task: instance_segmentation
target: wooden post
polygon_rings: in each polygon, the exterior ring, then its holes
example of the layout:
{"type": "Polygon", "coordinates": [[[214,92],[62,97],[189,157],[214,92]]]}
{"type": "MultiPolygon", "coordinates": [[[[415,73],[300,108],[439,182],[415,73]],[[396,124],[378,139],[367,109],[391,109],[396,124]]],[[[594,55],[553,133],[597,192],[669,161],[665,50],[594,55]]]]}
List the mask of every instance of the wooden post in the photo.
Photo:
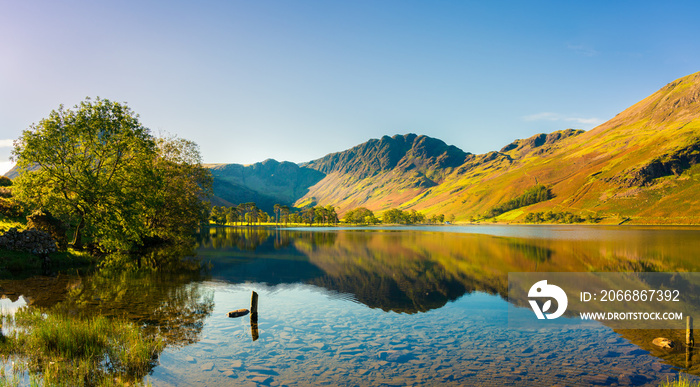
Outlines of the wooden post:
{"type": "Polygon", "coordinates": [[[693,330],[693,319],[691,316],[687,316],[686,333],[686,346],[689,347],[693,347],[694,345],[693,330]]]}
{"type": "Polygon", "coordinates": [[[251,308],[250,310],[252,315],[256,315],[258,311],[258,294],[254,291],[252,291],[251,302],[251,308]]]}
{"type": "Polygon", "coordinates": [[[259,338],[258,321],[258,317],[257,313],[253,313],[255,314],[251,314],[250,320],[252,340],[255,341],[259,338]]]}
{"type": "Polygon", "coordinates": [[[251,329],[251,333],[253,341],[255,341],[259,338],[258,321],[258,294],[254,291],[252,291],[251,300],[251,315],[250,319],[251,329]]]}

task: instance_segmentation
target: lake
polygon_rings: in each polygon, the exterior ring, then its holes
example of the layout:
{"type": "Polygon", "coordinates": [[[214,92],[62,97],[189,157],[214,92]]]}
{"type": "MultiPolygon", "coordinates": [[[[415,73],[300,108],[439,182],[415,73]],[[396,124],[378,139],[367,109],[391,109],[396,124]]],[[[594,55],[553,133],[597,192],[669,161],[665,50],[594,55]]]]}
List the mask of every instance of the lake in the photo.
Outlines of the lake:
{"type": "MultiPolygon", "coordinates": [[[[199,235],[198,255],[207,265],[201,273],[124,273],[104,271],[83,277],[67,275],[0,282],[0,292],[6,297],[0,304],[7,314],[25,302],[41,308],[58,307],[74,314],[126,316],[165,338],[168,344],[147,379],[153,386],[228,385],[273,386],[456,385],[589,385],[654,386],[683,372],[695,380],[700,370],[681,348],[663,350],[650,343],[658,335],[684,341],[683,331],[626,330],[612,329],[600,323],[551,329],[521,329],[508,325],[508,272],[618,272],[622,271],[699,272],[700,229],[687,227],[518,226],[459,226],[277,229],[271,228],[212,228],[199,235]],[[229,318],[226,312],[249,307],[253,290],[259,295],[258,317],[229,318]]],[[[530,309],[518,307],[516,313],[533,313],[530,309]]]]}

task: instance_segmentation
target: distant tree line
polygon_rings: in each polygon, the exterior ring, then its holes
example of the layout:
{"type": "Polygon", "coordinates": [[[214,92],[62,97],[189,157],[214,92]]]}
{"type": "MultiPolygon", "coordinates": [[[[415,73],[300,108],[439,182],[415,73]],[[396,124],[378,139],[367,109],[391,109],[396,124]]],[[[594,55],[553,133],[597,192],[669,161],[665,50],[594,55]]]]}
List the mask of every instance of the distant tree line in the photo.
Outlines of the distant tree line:
{"type": "MultiPolygon", "coordinates": [[[[417,210],[404,211],[397,209],[392,209],[385,211],[382,217],[382,222],[386,224],[437,224],[445,222],[445,214],[436,214],[430,217],[428,217],[420,212],[415,211],[417,210]]],[[[453,222],[455,217],[454,215],[450,215],[449,221],[453,222]]]]}
{"type": "Polygon", "coordinates": [[[248,203],[242,203],[236,206],[213,206],[210,213],[210,222],[219,225],[231,224],[236,225],[248,225],[275,222],[276,224],[303,223],[310,225],[331,225],[339,223],[337,212],[333,206],[321,206],[309,207],[296,211],[286,205],[275,204],[273,217],[262,210],[253,202],[248,203]]]}
{"type": "Polygon", "coordinates": [[[540,184],[528,189],[522,194],[504,203],[494,207],[486,212],[485,217],[489,218],[494,217],[517,208],[523,207],[548,200],[554,197],[551,191],[551,189],[541,184],[540,184]]]}
{"type": "Polygon", "coordinates": [[[601,220],[598,216],[588,215],[584,218],[579,215],[568,212],[557,212],[549,211],[547,212],[540,212],[528,213],[524,219],[528,223],[578,223],[587,222],[596,223],[601,220]]]}
{"type": "Polygon", "coordinates": [[[346,223],[367,225],[380,223],[380,220],[376,217],[372,211],[363,207],[359,207],[361,208],[354,209],[347,212],[343,218],[343,221],[346,223]]]}
{"type": "MultiPolygon", "coordinates": [[[[274,212],[272,216],[259,209],[254,202],[240,204],[236,206],[212,206],[210,213],[209,222],[219,225],[258,225],[262,223],[289,224],[326,225],[336,225],[341,223],[336,208],[331,205],[307,207],[295,211],[290,206],[277,204],[274,205],[274,212]]],[[[415,210],[405,211],[397,209],[391,209],[385,212],[380,220],[371,210],[364,207],[360,207],[346,212],[342,218],[342,223],[349,224],[371,225],[376,224],[437,224],[445,222],[445,214],[437,214],[429,217],[415,210]]],[[[453,221],[456,216],[452,215],[448,218],[453,221]]]]}
{"type": "Polygon", "coordinates": [[[228,207],[224,206],[213,206],[210,211],[209,220],[212,223],[219,225],[234,224],[232,225],[245,224],[247,225],[265,223],[269,221],[269,215],[265,212],[257,207],[254,202],[249,202],[247,203],[242,203],[236,206],[232,206],[228,207]]]}

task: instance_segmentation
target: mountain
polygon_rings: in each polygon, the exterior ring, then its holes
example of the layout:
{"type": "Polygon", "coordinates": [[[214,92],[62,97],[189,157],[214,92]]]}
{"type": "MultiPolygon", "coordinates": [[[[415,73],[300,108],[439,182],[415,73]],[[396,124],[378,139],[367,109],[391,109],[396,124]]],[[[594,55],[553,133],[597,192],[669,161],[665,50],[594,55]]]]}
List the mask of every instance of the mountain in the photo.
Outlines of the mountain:
{"type": "Polygon", "coordinates": [[[519,221],[529,212],[570,212],[581,215],[595,215],[616,223],[628,219],[640,223],[700,223],[700,169],[697,165],[700,160],[700,72],[674,81],[605,123],[587,132],[570,129],[514,141],[500,150],[481,155],[472,155],[428,137],[409,135],[370,141],[348,150],[307,163],[305,167],[323,171],[327,175],[295,203],[301,205],[314,203],[338,206],[341,213],[359,205],[380,211],[387,208],[415,209],[430,214],[454,214],[459,221],[480,215],[516,197],[537,184],[544,184],[552,190],[552,199],[507,212],[497,218],[502,221],[519,221]]]}
{"type": "Polygon", "coordinates": [[[214,177],[214,204],[230,205],[253,201],[270,214],[275,203],[299,207],[314,205],[334,205],[340,215],[360,206],[379,212],[391,208],[414,209],[429,215],[437,214],[454,215],[459,222],[482,216],[496,208],[501,208],[497,220],[507,222],[523,220],[529,213],[550,211],[596,216],[609,223],[631,222],[661,224],[700,224],[700,78],[700,73],[695,73],[670,83],[591,131],[568,129],[516,140],[497,151],[479,155],[471,154],[437,139],[415,134],[398,135],[373,139],[345,151],[334,153],[300,165],[272,160],[245,166],[236,164],[208,164],[214,177]],[[517,201],[538,184],[548,187],[546,200],[516,208],[503,205],[517,201]]]}
{"type": "Polygon", "coordinates": [[[524,141],[517,141],[496,153],[492,162],[477,164],[465,164],[448,178],[449,182],[431,190],[416,207],[445,213],[478,214],[509,199],[537,183],[549,186],[556,197],[550,200],[504,214],[500,220],[520,220],[525,212],[542,211],[568,211],[580,214],[598,214],[607,217],[627,218],[640,223],[700,223],[700,198],[699,191],[700,169],[697,165],[700,158],[700,72],[675,81],[619,114],[609,121],[587,132],[565,132],[553,143],[539,135],[524,141]]]}
{"type": "Polygon", "coordinates": [[[216,205],[224,205],[229,206],[247,202],[254,202],[263,210],[272,213],[274,204],[291,205],[300,197],[304,196],[307,192],[308,188],[323,179],[325,175],[318,171],[307,168],[301,168],[296,164],[289,162],[279,162],[272,159],[268,159],[262,162],[250,165],[230,164],[204,164],[212,171],[214,196],[212,203],[216,205]]]}
{"type": "Polygon", "coordinates": [[[296,202],[295,206],[304,206],[312,204],[331,204],[340,208],[342,212],[362,206],[377,210],[386,209],[398,206],[414,198],[429,188],[441,184],[453,170],[464,163],[469,154],[440,140],[420,135],[408,134],[371,140],[342,152],[334,153],[302,165],[304,167],[322,172],[326,175],[321,181],[309,188],[309,192],[296,202]]]}

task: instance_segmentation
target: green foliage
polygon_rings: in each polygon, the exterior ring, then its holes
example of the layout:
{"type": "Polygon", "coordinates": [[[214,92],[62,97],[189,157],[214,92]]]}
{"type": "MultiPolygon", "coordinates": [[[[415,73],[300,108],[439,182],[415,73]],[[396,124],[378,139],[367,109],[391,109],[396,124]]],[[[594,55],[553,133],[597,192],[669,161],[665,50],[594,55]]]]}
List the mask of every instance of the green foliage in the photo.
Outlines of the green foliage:
{"type": "Polygon", "coordinates": [[[245,222],[247,226],[255,223],[266,223],[270,220],[270,216],[261,209],[257,207],[256,203],[252,202],[242,203],[236,206],[229,207],[223,206],[212,206],[209,215],[209,222],[218,225],[224,225],[231,224],[235,225],[239,222],[241,223],[245,222]]]}
{"type": "Polygon", "coordinates": [[[0,198],[0,216],[7,218],[21,218],[25,214],[25,210],[21,204],[15,200],[12,199],[0,198]]]}
{"type": "Polygon", "coordinates": [[[542,212],[528,213],[525,218],[525,222],[532,223],[581,223],[585,221],[585,219],[578,215],[568,212],[557,212],[550,211],[546,212],[542,212]]]}
{"type": "Polygon", "coordinates": [[[146,191],[144,206],[144,217],[148,231],[145,236],[162,238],[168,241],[178,241],[194,232],[199,226],[207,221],[209,205],[205,200],[211,193],[212,179],[210,172],[202,166],[201,156],[197,144],[188,140],[171,136],[156,138],[157,153],[153,166],[154,185],[146,191]]]}
{"type": "Polygon", "coordinates": [[[500,205],[493,207],[486,213],[485,217],[494,217],[517,208],[526,206],[551,199],[553,195],[550,189],[543,185],[539,184],[527,190],[522,194],[500,205]]]}
{"type": "Polygon", "coordinates": [[[203,169],[196,144],[177,138],[156,139],[140,123],[137,116],[126,105],[99,98],[95,100],[86,99],[72,110],[62,107],[26,130],[15,144],[13,155],[21,172],[15,183],[15,195],[33,209],[47,209],[70,226],[74,247],[81,248],[84,242],[96,243],[104,250],[129,250],[143,245],[154,238],[172,241],[193,230],[205,218],[206,208],[202,201],[211,189],[211,176],[203,169]]]}
{"type": "MultiPolygon", "coordinates": [[[[389,209],[382,216],[382,223],[389,224],[423,224],[427,223],[432,224],[440,224],[445,222],[445,214],[436,214],[428,218],[423,214],[415,210],[405,211],[397,209],[389,209]]],[[[450,219],[454,220],[454,214],[450,219]]]]}
{"type": "Polygon", "coordinates": [[[5,176],[0,176],[0,187],[9,187],[13,185],[12,180],[5,176]]]}
{"type": "Polygon", "coordinates": [[[113,384],[125,385],[140,381],[157,364],[156,359],[165,346],[163,341],[157,338],[147,337],[140,328],[133,323],[117,319],[111,320],[101,316],[95,318],[85,319],[56,313],[42,314],[39,310],[24,308],[17,312],[11,324],[15,328],[0,344],[0,353],[18,356],[27,360],[30,375],[40,375],[46,385],[58,384],[75,386],[113,384]]]}
{"type": "Polygon", "coordinates": [[[339,221],[336,211],[334,207],[330,205],[325,207],[321,206],[309,207],[303,210],[300,214],[302,221],[310,225],[317,224],[327,224],[325,225],[337,224],[339,221]]]}
{"type": "Polygon", "coordinates": [[[380,223],[379,219],[375,217],[372,211],[363,207],[359,207],[361,208],[354,209],[347,212],[343,218],[344,223],[361,224],[365,225],[370,224],[376,224],[380,223]]]}
{"type": "Polygon", "coordinates": [[[12,251],[0,249],[0,278],[11,278],[15,276],[31,275],[33,273],[37,273],[41,270],[42,262],[39,257],[26,252],[12,251]]]}

